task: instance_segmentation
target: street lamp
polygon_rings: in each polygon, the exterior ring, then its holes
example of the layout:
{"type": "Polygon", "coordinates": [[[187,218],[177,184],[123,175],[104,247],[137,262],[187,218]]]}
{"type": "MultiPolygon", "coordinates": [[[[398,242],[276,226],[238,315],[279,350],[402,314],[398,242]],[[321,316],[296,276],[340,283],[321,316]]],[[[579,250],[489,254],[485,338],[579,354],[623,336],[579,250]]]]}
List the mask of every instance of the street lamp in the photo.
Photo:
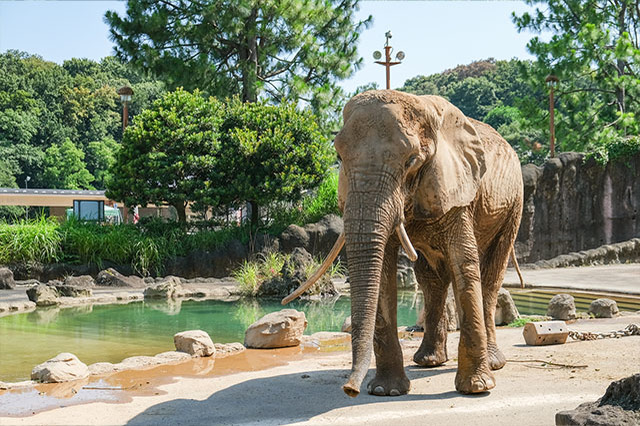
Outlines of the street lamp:
{"type": "Polygon", "coordinates": [[[391,54],[393,50],[389,44],[389,40],[393,37],[391,31],[388,31],[385,33],[386,41],[384,48],[385,52],[385,62],[379,60],[382,58],[382,53],[379,51],[374,51],[373,56],[376,61],[375,63],[385,66],[386,70],[386,90],[390,89],[390,67],[401,63],[401,62],[405,57],[404,51],[399,51],[396,55],[396,61],[394,62],[391,61],[391,54]]]}
{"type": "MultiPolygon", "coordinates": [[[[25,189],[28,189],[28,183],[31,179],[31,177],[30,176],[26,176],[25,181],[25,189]]],[[[25,209],[26,216],[26,220],[28,220],[28,206],[26,206],[26,211],[25,209]]]]}
{"type": "Polygon", "coordinates": [[[550,156],[551,158],[555,157],[555,133],[554,110],[554,89],[558,86],[559,80],[557,76],[551,74],[546,77],[545,81],[549,89],[549,102],[550,124],[550,156]]]}
{"type": "Polygon", "coordinates": [[[130,87],[124,86],[117,90],[117,92],[120,96],[123,106],[123,133],[126,128],[128,124],[128,103],[132,100],[133,91],[130,87]]]}

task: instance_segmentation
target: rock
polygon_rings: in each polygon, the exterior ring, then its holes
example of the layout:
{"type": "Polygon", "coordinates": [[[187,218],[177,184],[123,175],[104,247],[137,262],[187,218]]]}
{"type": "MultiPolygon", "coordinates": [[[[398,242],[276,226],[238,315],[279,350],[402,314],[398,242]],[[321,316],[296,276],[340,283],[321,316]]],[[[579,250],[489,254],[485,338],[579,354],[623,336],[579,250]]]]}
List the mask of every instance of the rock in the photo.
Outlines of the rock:
{"type": "Polygon", "coordinates": [[[549,302],[547,312],[547,316],[549,316],[553,319],[558,320],[562,320],[564,321],[576,318],[576,313],[575,302],[574,297],[568,294],[556,294],[549,302]]]}
{"type": "Polygon", "coordinates": [[[115,365],[111,363],[107,362],[98,362],[88,366],[89,371],[91,375],[103,375],[110,374],[116,371],[115,365]]]}
{"type": "Polygon", "coordinates": [[[605,298],[600,298],[595,300],[590,304],[589,313],[593,314],[597,318],[611,318],[616,316],[620,313],[616,302],[613,300],[605,298]]]}
{"type": "Polygon", "coordinates": [[[347,316],[342,324],[341,331],[347,333],[351,333],[352,328],[351,317],[352,316],[347,316]]]}
{"type": "Polygon", "coordinates": [[[87,378],[90,373],[88,367],[83,363],[74,355],[70,353],[61,353],[55,357],[37,366],[32,370],[31,379],[44,383],[58,383],[87,378]]]}
{"type": "Polygon", "coordinates": [[[307,326],[307,321],[304,312],[300,312],[293,309],[285,309],[280,311],[271,313],[266,315],[251,325],[246,331],[244,345],[248,348],[277,348],[294,346],[298,346],[301,342],[303,333],[307,326]]]}
{"type": "MultiPolygon", "coordinates": [[[[301,247],[298,247],[293,250],[284,264],[280,272],[280,276],[267,281],[262,284],[258,291],[258,296],[285,296],[289,294],[306,282],[309,266],[313,261],[311,254],[301,247]]],[[[328,274],[325,274],[305,294],[319,295],[325,297],[339,295],[332,282],[328,274]]]]}
{"type": "Polygon", "coordinates": [[[60,296],[67,297],[89,297],[93,296],[92,290],[87,287],[81,287],[73,285],[60,284],[55,286],[55,288],[60,296]]]}
{"type": "Polygon", "coordinates": [[[54,306],[60,304],[59,295],[55,287],[43,284],[41,284],[27,289],[27,295],[30,301],[35,302],[37,306],[54,306]]]}
{"type": "Polygon", "coordinates": [[[343,231],[344,227],[342,218],[334,214],[324,216],[319,222],[312,224],[308,224],[303,228],[296,225],[291,225],[279,236],[278,243],[280,250],[284,253],[291,253],[297,248],[303,248],[314,256],[325,257],[330,251],[338,237],[343,231]]]}
{"type": "Polygon", "coordinates": [[[597,401],[580,404],[576,409],[567,411],[561,411],[556,414],[556,425],[582,425],[605,426],[628,426],[640,424],[640,373],[617,381],[612,382],[607,389],[604,396],[597,401]]]}
{"type": "Polygon", "coordinates": [[[182,288],[180,281],[177,277],[168,276],[165,281],[152,285],[148,287],[144,290],[144,298],[162,298],[166,299],[175,298],[177,294],[182,288]]]}
{"type": "Polygon", "coordinates": [[[505,325],[510,323],[514,321],[519,318],[519,314],[516,306],[508,290],[504,288],[500,288],[498,293],[496,310],[495,313],[495,325],[505,325]]]}
{"type": "Polygon", "coordinates": [[[113,268],[109,268],[99,272],[96,279],[96,284],[100,286],[123,287],[128,287],[141,288],[145,287],[145,281],[136,275],[128,276],[123,275],[113,268]]]}
{"type": "Polygon", "coordinates": [[[409,289],[413,289],[417,286],[417,282],[414,270],[414,264],[409,259],[404,250],[400,250],[398,257],[397,270],[396,275],[398,288],[409,289]]]}
{"type": "Polygon", "coordinates": [[[214,345],[216,349],[216,357],[238,353],[246,350],[245,346],[237,341],[232,343],[225,344],[215,343],[214,345]]]}
{"type": "Polygon", "coordinates": [[[9,269],[4,267],[0,269],[0,289],[13,289],[15,288],[15,284],[13,272],[9,269]]]}
{"type": "Polygon", "coordinates": [[[129,370],[142,369],[159,365],[164,363],[163,359],[150,356],[133,356],[124,359],[121,363],[113,365],[119,371],[125,370],[129,370]]]}
{"type": "Polygon", "coordinates": [[[215,355],[216,350],[210,336],[205,331],[199,330],[191,330],[178,333],[174,335],[174,343],[177,351],[184,352],[196,357],[205,357],[215,355]]]}
{"type": "Polygon", "coordinates": [[[81,276],[67,276],[64,280],[64,284],[66,285],[80,287],[91,287],[95,285],[95,282],[92,276],[88,275],[83,275],[81,276]]]}
{"type": "Polygon", "coordinates": [[[168,362],[177,362],[184,361],[188,360],[192,358],[190,354],[184,352],[178,351],[168,351],[155,355],[155,357],[165,360],[168,362]]]}

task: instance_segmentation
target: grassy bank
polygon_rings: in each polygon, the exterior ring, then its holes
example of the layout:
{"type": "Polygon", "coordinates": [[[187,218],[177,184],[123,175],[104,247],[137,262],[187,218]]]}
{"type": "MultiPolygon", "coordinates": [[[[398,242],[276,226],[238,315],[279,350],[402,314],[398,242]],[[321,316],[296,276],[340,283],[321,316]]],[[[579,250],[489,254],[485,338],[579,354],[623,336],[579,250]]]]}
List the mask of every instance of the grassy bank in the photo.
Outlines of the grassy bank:
{"type": "Polygon", "coordinates": [[[337,173],[331,173],[316,191],[301,200],[297,205],[273,206],[269,209],[268,225],[254,231],[247,225],[242,226],[232,225],[221,226],[212,222],[192,223],[187,228],[174,222],[163,222],[157,219],[145,220],[135,226],[131,224],[108,226],[70,220],[61,223],[53,219],[41,217],[29,220],[17,220],[12,223],[0,222],[0,264],[28,263],[33,262],[49,263],[64,262],[76,264],[94,263],[101,266],[106,260],[117,264],[130,264],[137,273],[144,275],[162,272],[162,267],[169,258],[183,256],[195,251],[210,251],[220,248],[232,240],[239,240],[246,245],[255,234],[262,233],[277,236],[289,225],[293,223],[300,225],[317,221],[324,215],[337,212],[337,173]]]}

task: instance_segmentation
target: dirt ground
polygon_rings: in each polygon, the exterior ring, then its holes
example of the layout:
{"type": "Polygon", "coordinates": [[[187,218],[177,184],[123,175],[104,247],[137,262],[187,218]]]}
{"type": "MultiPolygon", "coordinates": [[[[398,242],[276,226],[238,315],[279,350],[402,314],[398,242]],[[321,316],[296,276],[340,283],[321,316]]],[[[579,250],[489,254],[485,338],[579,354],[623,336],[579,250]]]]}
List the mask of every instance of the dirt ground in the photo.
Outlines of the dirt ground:
{"type": "MultiPolygon", "coordinates": [[[[574,408],[582,402],[593,401],[603,395],[610,382],[640,372],[640,336],[582,342],[569,340],[565,345],[534,347],[524,345],[521,328],[500,328],[497,341],[510,362],[501,370],[496,372],[497,387],[489,393],[465,397],[454,390],[458,333],[450,333],[448,345],[451,360],[439,368],[421,369],[412,364],[411,357],[421,342],[418,337],[403,339],[406,373],[412,381],[412,390],[408,395],[397,397],[376,397],[364,393],[356,398],[347,397],[340,389],[350,369],[351,355],[347,348],[338,346],[328,351],[295,348],[277,351],[251,351],[217,360],[193,360],[177,369],[163,368],[134,373],[107,382],[125,387],[125,379],[146,391],[119,391],[119,402],[92,402],[74,405],[73,398],[60,399],[56,408],[23,417],[0,417],[0,425],[103,425],[120,424],[143,425],[260,424],[388,424],[401,420],[403,425],[552,425],[556,411],[574,408]],[[168,376],[182,373],[186,367],[191,373],[168,382],[168,376]],[[205,367],[209,370],[202,379],[192,376],[205,367]],[[547,362],[570,365],[575,367],[556,367],[547,362]],[[158,388],[152,383],[163,383],[158,388]]],[[[640,323],[640,314],[613,319],[581,320],[569,326],[573,329],[587,331],[610,331],[620,329],[630,323],[640,323]]],[[[24,407],[25,398],[34,410],[40,409],[38,392],[13,393],[5,402],[24,407]]]]}

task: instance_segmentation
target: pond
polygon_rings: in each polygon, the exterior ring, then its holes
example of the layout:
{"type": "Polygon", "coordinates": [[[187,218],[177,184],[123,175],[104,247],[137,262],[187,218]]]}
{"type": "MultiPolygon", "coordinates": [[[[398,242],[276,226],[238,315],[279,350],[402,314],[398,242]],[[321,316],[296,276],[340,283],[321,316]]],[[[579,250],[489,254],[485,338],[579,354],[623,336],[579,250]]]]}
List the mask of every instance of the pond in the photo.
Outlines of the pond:
{"type": "MultiPolygon", "coordinates": [[[[7,316],[0,318],[0,381],[11,381],[28,380],[32,367],[62,352],[74,353],[86,364],[102,361],[116,363],[127,357],[139,355],[152,355],[174,349],[173,336],[177,332],[193,329],[205,329],[216,343],[243,342],[245,329],[255,321],[267,313],[283,309],[278,300],[242,300],[234,302],[212,301],[177,301],[137,302],[119,305],[100,305],[66,308],[38,309],[32,312],[7,316]]],[[[305,334],[310,334],[320,331],[339,331],[344,320],[350,313],[350,301],[348,297],[342,297],[336,300],[319,302],[295,301],[288,306],[305,312],[309,325],[305,334]]],[[[552,292],[513,291],[513,296],[521,314],[545,314],[548,300],[553,296],[552,292]]],[[[398,296],[398,326],[414,325],[422,304],[422,296],[414,300],[414,292],[400,292],[398,296]]],[[[587,311],[590,301],[600,296],[575,294],[579,311],[587,311]]],[[[639,310],[640,306],[638,300],[618,298],[620,309],[639,310]]]]}

